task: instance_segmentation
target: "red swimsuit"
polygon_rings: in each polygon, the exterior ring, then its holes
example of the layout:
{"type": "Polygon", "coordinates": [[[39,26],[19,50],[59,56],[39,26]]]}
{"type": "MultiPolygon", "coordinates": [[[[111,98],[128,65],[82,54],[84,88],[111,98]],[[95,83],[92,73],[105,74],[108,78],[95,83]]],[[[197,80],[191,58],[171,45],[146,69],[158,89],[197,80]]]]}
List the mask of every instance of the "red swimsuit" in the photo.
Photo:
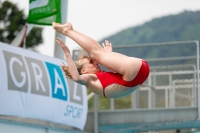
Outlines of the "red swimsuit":
{"type": "Polygon", "coordinates": [[[122,76],[121,74],[117,73],[101,71],[98,73],[96,75],[101,83],[103,88],[103,93],[104,97],[106,97],[105,94],[105,88],[110,85],[113,84],[118,84],[128,87],[133,87],[139,85],[141,85],[147,78],[149,74],[149,67],[148,63],[144,60],[142,60],[142,64],[140,69],[136,77],[131,81],[125,81],[122,76]]]}

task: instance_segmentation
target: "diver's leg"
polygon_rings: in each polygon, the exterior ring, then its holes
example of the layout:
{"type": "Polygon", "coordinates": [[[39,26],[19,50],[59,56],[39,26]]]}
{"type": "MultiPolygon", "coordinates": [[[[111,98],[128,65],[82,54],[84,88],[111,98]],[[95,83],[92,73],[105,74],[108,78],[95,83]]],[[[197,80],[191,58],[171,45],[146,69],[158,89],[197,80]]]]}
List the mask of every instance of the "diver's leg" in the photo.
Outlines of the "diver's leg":
{"type": "Polygon", "coordinates": [[[98,62],[100,64],[112,71],[119,73],[123,76],[125,80],[132,80],[137,74],[142,64],[141,59],[126,56],[122,54],[113,52],[109,52],[103,49],[99,43],[93,39],[73,29],[72,25],[69,23],[64,24],[64,25],[53,23],[53,25],[54,29],[63,34],[67,36],[73,40],[77,43],[85,50],[90,54],[92,58],[98,62]]]}

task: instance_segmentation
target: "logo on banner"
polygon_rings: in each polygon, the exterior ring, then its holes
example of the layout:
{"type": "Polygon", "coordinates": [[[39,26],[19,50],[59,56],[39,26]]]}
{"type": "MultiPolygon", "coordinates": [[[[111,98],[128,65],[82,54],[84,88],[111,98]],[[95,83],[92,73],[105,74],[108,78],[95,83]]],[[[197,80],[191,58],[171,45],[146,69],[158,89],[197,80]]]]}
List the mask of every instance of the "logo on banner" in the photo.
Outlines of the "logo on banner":
{"type": "Polygon", "coordinates": [[[4,51],[3,52],[6,59],[6,63],[8,76],[8,90],[14,90],[24,92],[28,92],[29,88],[31,90],[30,93],[45,96],[50,96],[50,85],[51,87],[51,93],[52,91],[51,97],[54,98],[67,101],[68,99],[68,91],[62,71],[59,66],[56,65],[51,63],[47,62],[44,63],[43,61],[28,57],[24,57],[24,60],[21,55],[4,51]],[[50,78],[50,80],[47,79],[50,78]]]}

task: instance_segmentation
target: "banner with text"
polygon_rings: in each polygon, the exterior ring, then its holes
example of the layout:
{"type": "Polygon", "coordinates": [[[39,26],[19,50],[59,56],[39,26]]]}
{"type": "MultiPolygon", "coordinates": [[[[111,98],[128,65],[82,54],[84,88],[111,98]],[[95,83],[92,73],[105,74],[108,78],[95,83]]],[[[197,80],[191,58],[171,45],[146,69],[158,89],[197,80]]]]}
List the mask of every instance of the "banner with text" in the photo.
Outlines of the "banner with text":
{"type": "Polygon", "coordinates": [[[27,21],[29,23],[43,25],[52,25],[52,21],[53,22],[61,23],[61,0],[29,0],[29,13],[27,21]]]}
{"type": "Polygon", "coordinates": [[[82,130],[84,128],[86,121],[88,109],[87,100],[87,91],[85,87],[72,81],[72,80],[65,78],[65,77],[60,67],[64,61],[59,59],[54,58],[43,55],[27,50],[20,48],[14,47],[0,42],[0,83],[1,87],[0,98],[0,115],[6,115],[17,116],[27,118],[31,118],[45,120],[57,123],[64,124],[78,128],[82,130]]]}

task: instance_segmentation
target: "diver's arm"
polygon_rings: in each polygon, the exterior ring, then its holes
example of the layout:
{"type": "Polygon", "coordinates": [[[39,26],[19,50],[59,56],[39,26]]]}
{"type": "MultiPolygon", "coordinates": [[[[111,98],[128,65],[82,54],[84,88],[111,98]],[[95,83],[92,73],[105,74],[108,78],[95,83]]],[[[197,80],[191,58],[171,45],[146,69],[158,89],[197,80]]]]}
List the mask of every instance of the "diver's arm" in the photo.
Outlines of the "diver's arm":
{"type": "Polygon", "coordinates": [[[69,48],[67,47],[61,39],[57,37],[56,41],[60,46],[62,48],[66,58],[67,64],[68,62],[69,71],[72,77],[72,78],[74,81],[83,85],[87,85],[88,83],[88,79],[89,79],[87,75],[79,75],[78,71],[71,56],[69,48]]]}

